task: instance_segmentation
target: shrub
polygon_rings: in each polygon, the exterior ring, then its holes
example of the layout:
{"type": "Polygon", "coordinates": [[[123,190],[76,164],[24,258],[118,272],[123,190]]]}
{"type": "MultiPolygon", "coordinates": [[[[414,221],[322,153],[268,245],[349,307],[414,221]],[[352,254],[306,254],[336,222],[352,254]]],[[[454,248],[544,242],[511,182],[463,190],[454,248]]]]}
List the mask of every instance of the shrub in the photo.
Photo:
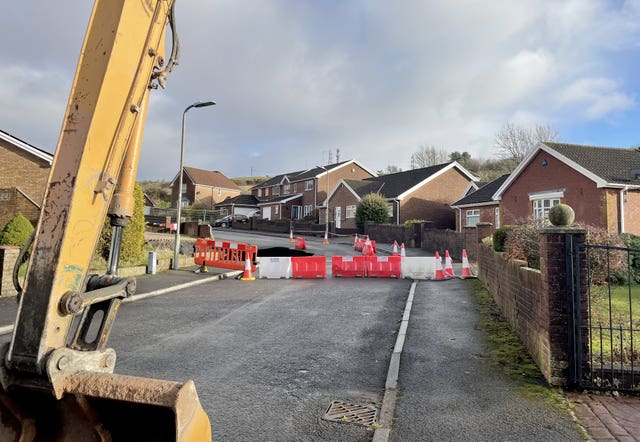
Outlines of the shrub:
{"type": "MultiPolygon", "coordinates": [[[[121,248],[120,253],[120,263],[131,264],[137,264],[141,260],[144,246],[144,230],[145,226],[144,215],[144,198],[142,189],[137,182],[134,189],[134,196],[135,200],[134,207],[134,211],[131,219],[123,231],[121,248]]],[[[112,237],[112,227],[110,224],[110,220],[107,216],[104,221],[102,231],[94,254],[108,260],[112,237]]]]}
{"type": "MultiPolygon", "coordinates": [[[[626,269],[626,255],[621,251],[613,251],[605,249],[590,248],[588,252],[589,277],[592,284],[601,285],[612,281],[622,271],[626,269]]],[[[587,230],[587,236],[586,240],[587,244],[598,245],[607,245],[617,247],[624,247],[619,235],[610,233],[606,230],[599,227],[577,223],[576,226],[587,230]]]]}
{"type": "Polygon", "coordinates": [[[539,228],[534,222],[521,225],[515,226],[509,230],[504,243],[504,248],[505,256],[510,259],[518,259],[527,261],[528,267],[538,269],[540,268],[539,237],[539,228]]]}
{"type": "Polygon", "coordinates": [[[34,230],[34,228],[30,221],[19,212],[14,218],[7,223],[0,233],[0,245],[9,245],[22,247],[26,244],[34,230]]]}
{"type": "Polygon", "coordinates": [[[505,252],[505,242],[507,238],[509,232],[512,228],[512,226],[504,226],[495,230],[493,234],[493,242],[494,250],[500,252],[505,252]]]}
{"type": "Polygon", "coordinates": [[[362,230],[366,222],[372,222],[376,224],[388,223],[389,219],[387,202],[383,196],[377,193],[372,193],[364,196],[357,207],[355,216],[356,218],[356,224],[360,230],[362,230]]]}
{"type": "Polygon", "coordinates": [[[410,227],[414,224],[427,222],[425,220],[419,219],[412,219],[404,222],[403,225],[405,227],[410,227]]]}
{"type": "Polygon", "coordinates": [[[633,282],[640,283],[640,236],[628,233],[624,233],[620,235],[621,240],[626,248],[635,249],[629,252],[628,263],[630,267],[625,266],[622,271],[618,273],[618,279],[623,283],[633,282]]]}

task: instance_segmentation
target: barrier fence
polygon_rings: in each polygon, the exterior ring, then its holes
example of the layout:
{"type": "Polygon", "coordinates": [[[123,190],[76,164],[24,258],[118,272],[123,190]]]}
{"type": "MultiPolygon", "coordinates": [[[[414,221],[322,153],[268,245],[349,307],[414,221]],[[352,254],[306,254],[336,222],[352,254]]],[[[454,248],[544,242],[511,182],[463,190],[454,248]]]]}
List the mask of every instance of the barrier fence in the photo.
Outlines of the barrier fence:
{"type": "MultiPolygon", "coordinates": [[[[327,277],[327,256],[283,257],[258,257],[258,246],[248,244],[199,238],[195,245],[194,263],[205,268],[209,266],[239,270],[247,270],[247,261],[253,273],[259,268],[259,279],[321,279],[327,277]]],[[[338,278],[402,278],[432,280],[443,280],[457,277],[454,273],[451,260],[447,250],[443,270],[442,259],[438,254],[434,257],[378,256],[367,254],[356,256],[331,256],[331,276],[338,278]]],[[[463,259],[463,268],[460,278],[475,278],[467,259],[463,259]]],[[[373,241],[366,238],[360,238],[363,254],[367,251],[373,241]]]]}

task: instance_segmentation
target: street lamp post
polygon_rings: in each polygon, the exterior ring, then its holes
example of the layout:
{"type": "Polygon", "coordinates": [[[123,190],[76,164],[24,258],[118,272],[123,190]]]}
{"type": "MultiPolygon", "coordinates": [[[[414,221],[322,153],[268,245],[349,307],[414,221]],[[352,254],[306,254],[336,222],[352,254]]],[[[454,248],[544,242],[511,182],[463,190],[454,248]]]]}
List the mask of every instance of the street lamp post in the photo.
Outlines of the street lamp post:
{"type": "Polygon", "coordinates": [[[180,235],[181,209],[182,205],[183,168],[184,160],[184,150],[185,128],[186,115],[189,110],[193,108],[200,108],[215,105],[216,103],[212,101],[207,101],[205,102],[196,102],[188,106],[184,111],[182,115],[181,138],[180,163],[179,167],[178,188],[177,213],[176,227],[174,249],[173,269],[178,271],[179,267],[180,235]]]}

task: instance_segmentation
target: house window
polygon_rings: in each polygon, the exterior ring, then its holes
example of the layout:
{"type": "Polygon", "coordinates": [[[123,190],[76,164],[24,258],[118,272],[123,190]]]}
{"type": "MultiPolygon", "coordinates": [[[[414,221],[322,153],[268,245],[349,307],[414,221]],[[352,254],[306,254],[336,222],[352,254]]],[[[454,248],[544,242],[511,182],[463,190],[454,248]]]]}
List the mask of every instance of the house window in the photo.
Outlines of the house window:
{"type": "Polygon", "coordinates": [[[356,210],[356,205],[347,205],[345,208],[345,215],[347,219],[351,218],[355,218],[356,210]]]}
{"type": "Polygon", "coordinates": [[[260,188],[258,189],[257,190],[257,195],[258,197],[262,197],[262,189],[260,188]]]}
{"type": "Polygon", "coordinates": [[[269,188],[266,188],[264,189],[265,193],[265,197],[268,196],[269,196],[269,188]]]}
{"type": "Polygon", "coordinates": [[[290,184],[285,184],[284,186],[283,193],[285,194],[289,194],[290,192],[290,186],[291,188],[290,184]]]}
{"type": "Polygon", "coordinates": [[[390,218],[393,217],[393,203],[387,203],[387,211],[388,215],[390,218]]]}
{"type": "Polygon", "coordinates": [[[297,183],[294,183],[293,186],[293,192],[296,193],[297,191],[297,183]]]}
{"type": "Polygon", "coordinates": [[[306,181],[305,182],[305,191],[312,190],[314,189],[314,181],[312,180],[308,180],[306,181]]]}
{"type": "Polygon", "coordinates": [[[274,186],[273,185],[272,191],[272,195],[278,195],[280,194],[280,190],[278,185],[274,186]]]}
{"type": "Polygon", "coordinates": [[[500,227],[500,211],[499,207],[495,207],[497,208],[494,208],[494,223],[495,229],[499,229],[500,227]]]}
{"type": "Polygon", "coordinates": [[[279,210],[280,206],[279,205],[275,205],[277,206],[274,206],[274,213],[275,215],[279,215],[279,210]]]}
{"type": "Polygon", "coordinates": [[[303,209],[303,216],[306,217],[311,215],[312,211],[312,206],[310,205],[305,205],[303,209]]]}
{"type": "Polygon", "coordinates": [[[560,204],[560,198],[551,198],[549,199],[539,199],[533,200],[533,216],[535,220],[541,220],[547,223],[548,221],[548,213],[551,208],[556,205],[560,204]]]}
{"type": "Polygon", "coordinates": [[[470,210],[466,210],[466,227],[473,227],[477,225],[479,223],[480,219],[480,210],[478,209],[468,209],[470,210]]]}
{"type": "Polygon", "coordinates": [[[187,185],[183,183],[182,186],[182,188],[181,193],[183,194],[187,193],[187,185]]]}

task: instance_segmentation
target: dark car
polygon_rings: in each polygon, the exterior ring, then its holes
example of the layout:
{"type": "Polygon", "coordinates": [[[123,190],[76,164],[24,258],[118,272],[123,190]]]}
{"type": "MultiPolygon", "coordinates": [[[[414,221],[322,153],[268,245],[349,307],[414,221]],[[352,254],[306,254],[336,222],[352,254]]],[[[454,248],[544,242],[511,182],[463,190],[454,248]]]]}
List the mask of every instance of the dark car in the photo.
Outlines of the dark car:
{"type": "Polygon", "coordinates": [[[249,217],[245,215],[235,214],[237,215],[228,215],[222,218],[218,219],[211,223],[211,227],[231,227],[235,223],[245,223],[249,222],[249,217]]]}

